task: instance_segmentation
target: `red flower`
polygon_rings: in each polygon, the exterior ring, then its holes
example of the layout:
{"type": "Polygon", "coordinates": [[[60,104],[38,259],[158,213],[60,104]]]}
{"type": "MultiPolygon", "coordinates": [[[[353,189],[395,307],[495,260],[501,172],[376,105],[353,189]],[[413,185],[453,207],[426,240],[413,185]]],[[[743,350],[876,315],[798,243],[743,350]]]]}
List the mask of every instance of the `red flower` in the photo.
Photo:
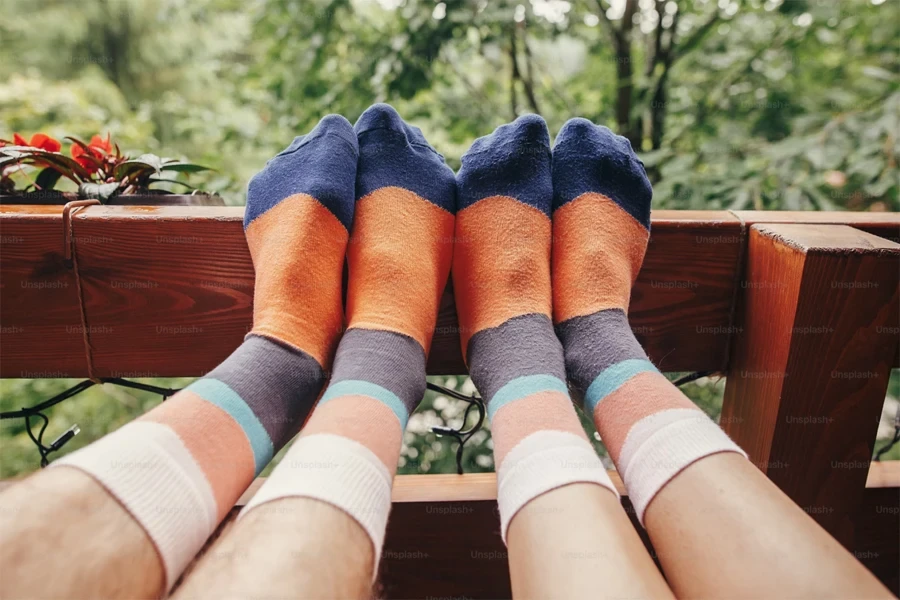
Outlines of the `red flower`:
{"type": "Polygon", "coordinates": [[[14,133],[14,144],[22,146],[28,146],[52,152],[59,152],[61,148],[61,143],[57,140],[45,134],[41,133],[34,134],[29,142],[17,133],[14,133]]]}
{"type": "Polygon", "coordinates": [[[99,159],[102,157],[98,151],[94,150],[92,146],[88,146],[88,150],[86,150],[81,146],[76,144],[71,147],[71,157],[90,173],[94,173],[98,170],[98,166],[96,162],[89,157],[99,159]]]}
{"type": "Polygon", "coordinates": [[[96,161],[90,158],[100,161],[112,151],[113,147],[108,133],[105,140],[98,135],[94,135],[88,144],[86,149],[78,144],[74,144],[71,148],[71,156],[90,173],[94,173],[99,169],[96,161]]]}
{"type": "Polygon", "coordinates": [[[98,135],[94,135],[88,145],[92,148],[100,151],[104,154],[108,154],[112,152],[113,146],[110,140],[110,136],[109,131],[105,140],[98,135]]]}

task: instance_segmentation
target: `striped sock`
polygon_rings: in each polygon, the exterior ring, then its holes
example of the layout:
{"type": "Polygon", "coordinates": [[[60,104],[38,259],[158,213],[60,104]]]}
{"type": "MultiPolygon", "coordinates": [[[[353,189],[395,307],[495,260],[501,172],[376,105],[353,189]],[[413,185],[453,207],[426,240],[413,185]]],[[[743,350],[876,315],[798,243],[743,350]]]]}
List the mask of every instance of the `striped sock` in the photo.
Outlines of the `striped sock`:
{"type": "Polygon", "coordinates": [[[164,567],[168,590],[253,479],[301,426],[322,388],[342,326],[341,278],[353,209],[353,189],[358,153],[356,136],[347,120],[331,115],[271,161],[250,183],[245,218],[245,231],[256,270],[253,329],[241,346],[214,370],[145,415],[92,444],[52,464],[76,467],[93,476],[128,510],[154,543],[164,567]]]}
{"type": "Polygon", "coordinates": [[[410,126],[388,105],[376,105],[368,109],[355,125],[360,149],[356,191],[358,200],[348,256],[349,276],[347,311],[349,329],[340,342],[330,385],[296,443],[244,511],[282,497],[307,497],[321,500],[342,509],[362,526],[373,542],[376,570],[391,504],[391,483],[395,472],[407,419],[424,396],[426,353],[430,346],[440,299],[449,274],[456,197],[455,178],[439,154],[428,145],[419,129],[410,126]]]}
{"type": "Polygon", "coordinates": [[[560,131],[553,153],[553,274],[554,320],[565,351],[566,370],[573,390],[583,396],[585,412],[592,415],[598,430],[623,479],[640,521],[649,503],[668,481],[694,461],[717,452],[742,452],[723,432],[652,365],[629,327],[627,312],[632,285],[641,267],[649,237],[651,188],[642,165],[627,140],[583,119],[571,119],[560,131]]]}
{"type": "Polygon", "coordinates": [[[548,491],[574,482],[595,482],[616,492],[601,462],[586,437],[567,392],[562,348],[551,323],[550,222],[549,214],[552,197],[551,164],[547,126],[540,117],[529,114],[497,129],[492,135],[478,139],[463,157],[458,178],[459,200],[453,268],[462,347],[473,381],[487,403],[493,434],[502,537],[505,541],[510,520],[526,503],[548,491]]]}

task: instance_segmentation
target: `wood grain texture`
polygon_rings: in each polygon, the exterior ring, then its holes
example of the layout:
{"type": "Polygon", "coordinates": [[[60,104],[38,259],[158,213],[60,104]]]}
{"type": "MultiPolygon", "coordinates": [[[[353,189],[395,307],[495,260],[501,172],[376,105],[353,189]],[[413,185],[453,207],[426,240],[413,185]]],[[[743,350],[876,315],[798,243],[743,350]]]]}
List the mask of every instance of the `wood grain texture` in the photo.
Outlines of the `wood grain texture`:
{"type": "MultiPolygon", "coordinates": [[[[72,218],[95,376],[199,376],[211,370],[238,346],[251,325],[254,272],[242,230],[242,207],[127,207],[93,206],[81,210],[72,218]]],[[[672,371],[725,369],[730,335],[730,322],[742,244],[740,221],[726,212],[659,211],[654,217],[650,248],[632,297],[632,325],[639,340],[662,369],[672,371]]],[[[0,257],[0,319],[6,332],[0,366],[1,377],[17,377],[52,370],[61,376],[84,377],[89,373],[81,336],[65,332],[67,327],[80,334],[80,316],[72,273],[63,262],[61,207],[1,206],[0,225],[10,242],[0,257]],[[60,293],[35,286],[48,279],[70,282],[60,293]]],[[[428,367],[430,374],[465,374],[451,285],[442,301],[428,367]]]]}
{"type": "Polygon", "coordinates": [[[734,336],[733,357],[728,373],[721,424],[764,473],[831,533],[846,544],[852,536],[851,516],[857,509],[865,487],[878,421],[884,400],[890,370],[900,339],[898,277],[900,273],[900,245],[844,225],[770,224],[751,227],[738,334],[734,336]]]}

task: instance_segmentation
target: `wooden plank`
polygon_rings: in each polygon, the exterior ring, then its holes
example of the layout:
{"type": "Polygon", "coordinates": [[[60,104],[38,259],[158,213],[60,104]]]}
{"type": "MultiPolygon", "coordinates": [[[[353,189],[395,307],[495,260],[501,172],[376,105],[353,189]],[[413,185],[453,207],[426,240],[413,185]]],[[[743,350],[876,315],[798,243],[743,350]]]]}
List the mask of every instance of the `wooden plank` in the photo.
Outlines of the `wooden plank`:
{"type": "MultiPolygon", "coordinates": [[[[73,218],[77,249],[95,375],[100,376],[198,376],[208,372],[238,346],[252,324],[253,269],[242,231],[242,207],[124,207],[94,206],[80,210],[73,218]]],[[[731,329],[732,307],[742,246],[740,221],[724,211],[659,211],[654,217],[650,248],[632,298],[632,323],[637,336],[660,367],[671,372],[725,369],[731,329]]],[[[12,377],[53,369],[58,376],[79,377],[88,375],[81,336],[66,333],[66,327],[80,328],[79,308],[72,284],[62,295],[28,287],[42,278],[71,279],[72,275],[63,263],[61,207],[1,206],[0,219],[4,236],[28,239],[13,254],[0,256],[0,297],[2,326],[16,335],[7,337],[0,363],[0,377],[12,377]],[[48,322],[44,315],[63,315],[48,322]]],[[[428,367],[430,374],[464,374],[452,293],[448,289],[441,306],[428,367]]]]}
{"type": "Polygon", "coordinates": [[[894,595],[900,595],[900,537],[900,489],[882,487],[865,489],[858,507],[850,516],[852,531],[852,540],[844,546],[885,585],[894,595]]]}
{"type": "Polygon", "coordinates": [[[767,476],[845,545],[852,536],[851,514],[857,509],[864,489],[891,366],[898,343],[900,245],[844,225],[810,225],[778,224],[751,227],[739,333],[735,336],[721,419],[724,428],[767,476]]]}
{"type": "Polygon", "coordinates": [[[0,336],[3,342],[3,350],[0,354],[0,371],[3,377],[34,378],[48,378],[63,377],[83,369],[86,361],[74,274],[63,265],[63,232],[58,207],[52,219],[26,214],[13,225],[5,218],[0,218],[0,336]],[[34,360],[16,360],[15,355],[34,355],[34,360]],[[48,227],[51,220],[55,223],[56,227],[48,227]]]}
{"type": "Polygon", "coordinates": [[[842,212],[832,211],[828,212],[814,211],[734,211],[733,214],[742,220],[748,227],[757,224],[774,224],[778,223],[795,224],[814,224],[849,225],[895,242],[900,242],[900,217],[897,213],[887,212],[842,212]]]}

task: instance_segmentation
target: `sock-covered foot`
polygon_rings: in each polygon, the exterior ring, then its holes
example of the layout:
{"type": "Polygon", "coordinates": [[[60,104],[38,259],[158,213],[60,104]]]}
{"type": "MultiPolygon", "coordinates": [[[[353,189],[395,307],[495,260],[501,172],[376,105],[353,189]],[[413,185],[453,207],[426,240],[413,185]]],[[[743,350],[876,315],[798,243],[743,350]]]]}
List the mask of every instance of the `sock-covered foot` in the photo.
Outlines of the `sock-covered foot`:
{"type": "Polygon", "coordinates": [[[626,317],[631,290],[641,266],[649,238],[651,190],[643,165],[635,155],[628,140],[584,119],[571,119],[560,131],[553,152],[553,278],[554,318],[565,352],[566,369],[571,387],[583,398],[585,412],[592,415],[598,430],[623,479],[639,518],[658,491],[673,477],[691,463],[707,455],[725,451],[742,452],[728,437],[654,367],[633,335],[626,317]]]}
{"type": "Polygon", "coordinates": [[[551,322],[550,211],[552,197],[551,164],[547,126],[539,116],[528,115],[497,129],[492,135],[478,139],[463,157],[458,179],[459,205],[453,266],[454,289],[461,328],[462,347],[473,381],[486,401],[491,422],[498,483],[498,498],[503,539],[514,515],[532,499],[552,489],[575,482],[595,482],[615,491],[600,461],[586,437],[567,393],[562,349],[551,322]]]}
{"type": "Polygon", "coordinates": [[[167,586],[171,586],[253,479],[302,424],[320,392],[342,328],[341,277],[354,206],[354,185],[358,154],[357,138],[345,118],[331,115],[267,164],[249,185],[244,227],[256,271],[253,329],[239,348],[214,370],[142,417],[91,445],[53,463],[77,467],[94,477],[129,511],[155,545],[163,563],[167,586]]]}
{"type": "Polygon", "coordinates": [[[330,385],[296,443],[246,510],[277,498],[296,496],[315,498],[337,506],[354,518],[372,538],[376,566],[391,504],[391,481],[395,472],[407,419],[424,396],[426,357],[434,330],[440,297],[446,285],[451,261],[456,195],[455,177],[440,155],[428,145],[420,130],[405,123],[391,106],[377,104],[366,111],[355,125],[360,151],[356,185],[357,203],[348,257],[349,271],[347,310],[348,330],[339,344],[330,385]]]}

